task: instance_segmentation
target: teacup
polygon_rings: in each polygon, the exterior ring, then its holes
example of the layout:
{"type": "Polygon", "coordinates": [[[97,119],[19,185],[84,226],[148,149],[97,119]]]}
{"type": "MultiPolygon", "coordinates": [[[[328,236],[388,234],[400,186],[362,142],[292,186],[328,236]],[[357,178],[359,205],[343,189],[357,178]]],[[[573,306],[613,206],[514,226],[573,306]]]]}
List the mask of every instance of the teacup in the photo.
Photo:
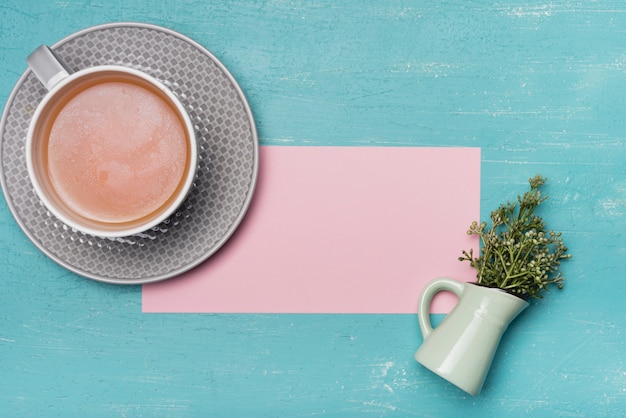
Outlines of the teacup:
{"type": "Polygon", "coordinates": [[[29,126],[26,145],[26,160],[30,179],[38,196],[49,211],[65,224],[84,233],[101,237],[120,237],[133,235],[150,229],[171,216],[185,199],[193,183],[196,172],[198,155],[195,131],[187,111],[174,93],[150,75],[129,67],[114,65],[95,66],[72,73],[59,57],[47,46],[42,45],[27,58],[28,65],[48,91],[36,109],[29,126]]]}

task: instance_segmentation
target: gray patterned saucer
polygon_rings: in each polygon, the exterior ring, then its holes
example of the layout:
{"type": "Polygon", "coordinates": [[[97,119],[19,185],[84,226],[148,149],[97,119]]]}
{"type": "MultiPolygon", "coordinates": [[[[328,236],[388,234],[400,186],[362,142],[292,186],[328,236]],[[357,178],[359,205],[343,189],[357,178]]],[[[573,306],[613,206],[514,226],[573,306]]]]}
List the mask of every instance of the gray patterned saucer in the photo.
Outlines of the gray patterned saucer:
{"type": "Polygon", "coordinates": [[[177,213],[160,225],[144,233],[121,239],[96,238],[71,229],[50,214],[39,200],[28,178],[24,149],[28,126],[34,110],[46,91],[29,69],[18,81],[6,105],[0,124],[0,178],[7,203],[16,220],[29,239],[49,257],[66,268],[85,277],[110,283],[131,284],[147,283],[174,277],[196,266],[210,257],[230,238],[244,217],[252,198],[256,182],[258,166],[258,138],[252,114],[242,91],[224,66],[209,52],[194,41],[173,31],[152,25],[133,23],[116,23],[97,26],[80,31],[60,41],[52,47],[73,70],[101,64],[121,64],[139,69],[162,81],[176,94],[185,106],[197,131],[199,150],[199,169],[195,184],[186,201],[177,213]]]}

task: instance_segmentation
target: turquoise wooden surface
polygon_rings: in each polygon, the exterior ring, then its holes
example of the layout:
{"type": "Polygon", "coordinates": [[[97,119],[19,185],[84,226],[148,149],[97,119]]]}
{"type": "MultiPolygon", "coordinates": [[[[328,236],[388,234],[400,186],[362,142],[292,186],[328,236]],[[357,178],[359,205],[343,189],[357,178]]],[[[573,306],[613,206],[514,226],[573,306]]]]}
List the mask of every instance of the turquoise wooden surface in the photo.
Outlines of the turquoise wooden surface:
{"type": "Polygon", "coordinates": [[[82,28],[112,21],[141,21],[165,26],[191,36],[221,59],[245,90],[255,115],[262,144],[283,145],[463,146],[482,147],[482,214],[525,189],[526,179],[538,172],[550,178],[549,199],[542,213],[554,229],[560,230],[575,257],[564,266],[566,288],[532,304],[506,333],[481,396],[472,398],[420,367],[411,357],[421,341],[414,315],[145,315],[141,313],[141,288],[99,284],[75,275],[51,262],[31,244],[15,223],[4,201],[0,204],[0,416],[182,417],[193,416],[551,416],[602,417],[626,416],[626,321],[624,269],[626,217],[626,4],[604,0],[589,2],[450,2],[394,1],[360,2],[243,1],[222,2],[142,0],[74,1],[5,0],[0,6],[0,101],[4,103],[24,69],[26,55],[41,43],[52,43],[82,28]]]}

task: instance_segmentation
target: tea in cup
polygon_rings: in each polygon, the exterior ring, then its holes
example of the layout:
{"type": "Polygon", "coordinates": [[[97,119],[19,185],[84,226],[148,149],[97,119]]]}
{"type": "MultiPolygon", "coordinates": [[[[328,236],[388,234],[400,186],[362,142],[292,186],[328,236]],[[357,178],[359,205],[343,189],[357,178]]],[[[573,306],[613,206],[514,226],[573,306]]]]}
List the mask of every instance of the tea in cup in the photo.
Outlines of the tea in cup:
{"type": "Polygon", "coordinates": [[[47,209],[68,226],[85,233],[102,237],[116,237],[129,236],[152,228],[171,216],[184,200],[193,183],[197,165],[197,153],[196,135],[190,119],[182,104],[172,91],[151,76],[135,69],[118,65],[104,65],[88,68],[72,73],[50,48],[42,45],[27,58],[29,66],[48,91],[36,110],[29,127],[26,146],[26,156],[29,176],[36,192],[47,209]]]}

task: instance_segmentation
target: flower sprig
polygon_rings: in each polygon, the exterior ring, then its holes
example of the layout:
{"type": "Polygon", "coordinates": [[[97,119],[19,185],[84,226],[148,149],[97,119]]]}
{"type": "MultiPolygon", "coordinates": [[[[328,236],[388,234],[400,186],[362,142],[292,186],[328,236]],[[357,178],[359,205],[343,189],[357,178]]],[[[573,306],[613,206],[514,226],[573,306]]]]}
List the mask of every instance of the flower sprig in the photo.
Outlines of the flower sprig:
{"type": "Polygon", "coordinates": [[[571,257],[559,233],[550,230],[546,232],[544,220],[535,214],[536,208],[548,198],[542,195],[539,189],[547,181],[544,177],[537,175],[529,180],[530,190],[518,197],[516,201],[503,204],[490,214],[491,226],[484,222],[473,222],[467,232],[470,235],[478,235],[480,239],[480,257],[474,257],[472,249],[462,252],[463,256],[459,257],[459,261],[469,261],[471,266],[477,270],[477,284],[499,288],[525,299],[531,297],[540,298],[542,291],[546,290],[551,283],[562,289],[565,278],[559,271],[561,260],[571,257]]]}

